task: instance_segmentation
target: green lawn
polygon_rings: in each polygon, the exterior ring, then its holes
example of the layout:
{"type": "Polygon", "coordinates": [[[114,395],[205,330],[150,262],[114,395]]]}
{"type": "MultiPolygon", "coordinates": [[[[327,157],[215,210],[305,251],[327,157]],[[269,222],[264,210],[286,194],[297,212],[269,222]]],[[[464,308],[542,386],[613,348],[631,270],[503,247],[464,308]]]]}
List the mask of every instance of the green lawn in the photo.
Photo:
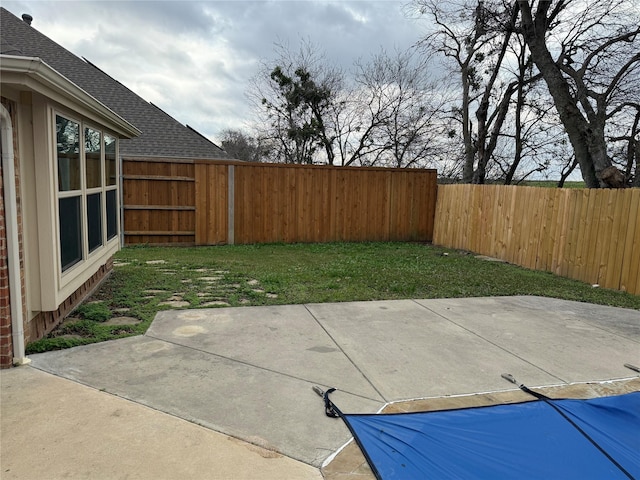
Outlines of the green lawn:
{"type": "Polygon", "coordinates": [[[32,353],[144,333],[158,311],[164,309],[333,302],[365,300],[521,295],[539,295],[636,309],[640,309],[640,297],[616,291],[594,288],[587,284],[542,272],[537,272],[506,264],[478,259],[473,254],[416,243],[335,243],[331,244],[282,244],[183,248],[151,247],[127,247],[116,255],[113,273],[91,297],[63,325],[46,338],[27,346],[28,353],[32,353]],[[113,316],[125,316],[138,320],[138,324],[111,325],[104,321],[113,316]]]}

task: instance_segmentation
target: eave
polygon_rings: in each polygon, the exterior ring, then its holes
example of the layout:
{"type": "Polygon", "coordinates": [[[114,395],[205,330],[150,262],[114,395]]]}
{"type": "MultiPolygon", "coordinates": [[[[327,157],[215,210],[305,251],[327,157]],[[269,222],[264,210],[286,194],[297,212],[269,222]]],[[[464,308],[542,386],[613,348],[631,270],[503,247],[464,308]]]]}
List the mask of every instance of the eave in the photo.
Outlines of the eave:
{"type": "Polygon", "coordinates": [[[17,87],[21,90],[25,89],[37,92],[62,104],[70,103],[81,108],[82,112],[100,122],[123,138],[131,138],[139,136],[142,132],[108,107],[37,57],[27,57],[7,55],[0,55],[0,83],[17,87]]]}

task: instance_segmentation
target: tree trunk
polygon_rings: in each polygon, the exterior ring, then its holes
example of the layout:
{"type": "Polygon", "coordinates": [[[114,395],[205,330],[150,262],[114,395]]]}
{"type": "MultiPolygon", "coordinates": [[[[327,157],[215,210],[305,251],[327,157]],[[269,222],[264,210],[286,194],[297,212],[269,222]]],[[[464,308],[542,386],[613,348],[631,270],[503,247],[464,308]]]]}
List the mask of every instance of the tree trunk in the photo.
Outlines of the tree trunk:
{"type": "Polygon", "coordinates": [[[513,181],[516,172],[522,158],[523,145],[522,132],[522,110],[524,103],[524,90],[522,82],[519,82],[517,89],[517,100],[515,114],[515,130],[514,134],[515,138],[515,145],[514,158],[505,178],[505,185],[510,185],[513,181]]]}
{"type": "MultiPolygon", "coordinates": [[[[599,172],[612,165],[607,155],[603,136],[598,132],[601,128],[592,125],[585,119],[577,105],[577,99],[572,96],[569,85],[548,49],[545,40],[545,35],[547,28],[546,10],[541,12],[543,6],[539,5],[535,20],[532,18],[531,9],[527,1],[518,0],[522,16],[522,32],[530,51],[534,62],[542,74],[573,148],[585,183],[588,188],[597,188],[602,185],[598,177],[599,172]]],[[[548,6],[549,2],[541,2],[548,6]]]]}
{"type": "MultiPolygon", "coordinates": [[[[588,135],[589,125],[582,115],[570,93],[567,83],[551,56],[544,43],[544,39],[533,38],[529,37],[527,41],[534,61],[543,76],[565,129],[576,155],[587,188],[596,188],[600,186],[596,174],[596,164],[590,152],[588,135]]],[[[599,161],[600,170],[611,165],[602,166],[607,162],[599,161]]]]}
{"type": "Polygon", "coordinates": [[[636,141],[635,144],[634,154],[635,160],[635,173],[634,180],[632,184],[632,187],[640,188],[640,141],[636,141]]]}
{"type": "Polygon", "coordinates": [[[468,70],[468,65],[463,65],[461,71],[463,91],[462,108],[463,138],[465,154],[462,183],[472,183],[474,174],[475,164],[475,150],[473,142],[469,111],[470,97],[470,86],[468,70]]]}
{"type": "Polygon", "coordinates": [[[571,174],[578,165],[577,160],[576,161],[574,157],[571,164],[567,166],[567,169],[562,171],[561,173],[561,177],[557,185],[558,189],[563,187],[566,180],[571,174]]]}

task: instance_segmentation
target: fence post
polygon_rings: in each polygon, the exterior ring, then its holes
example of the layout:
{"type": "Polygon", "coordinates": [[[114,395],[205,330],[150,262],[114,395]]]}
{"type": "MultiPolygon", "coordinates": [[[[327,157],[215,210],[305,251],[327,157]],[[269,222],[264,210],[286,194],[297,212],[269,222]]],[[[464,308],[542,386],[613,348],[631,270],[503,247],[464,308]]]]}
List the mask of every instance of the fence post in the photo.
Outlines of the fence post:
{"type": "Polygon", "coordinates": [[[234,244],[234,221],[235,199],[234,190],[235,192],[235,167],[233,164],[229,164],[227,169],[228,173],[228,195],[227,199],[228,205],[228,238],[227,242],[230,246],[234,244]]]}

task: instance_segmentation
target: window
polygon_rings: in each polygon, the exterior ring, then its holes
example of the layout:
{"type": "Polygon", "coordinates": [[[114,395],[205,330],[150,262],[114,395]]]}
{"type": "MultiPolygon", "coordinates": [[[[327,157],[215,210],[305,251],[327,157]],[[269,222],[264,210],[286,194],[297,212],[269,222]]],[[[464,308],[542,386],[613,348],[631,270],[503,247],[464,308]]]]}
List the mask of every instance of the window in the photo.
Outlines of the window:
{"type": "Polygon", "coordinates": [[[70,120],[58,116],[56,124],[57,144],[58,176],[59,191],[76,191],[81,189],[79,138],[79,124],[70,120]]]}
{"type": "Polygon", "coordinates": [[[63,272],[80,261],[82,260],[81,214],[80,196],[68,197],[60,198],[59,203],[60,234],[62,270],[63,272]]]}
{"type": "Polygon", "coordinates": [[[106,227],[107,241],[117,236],[117,179],[116,156],[117,138],[105,134],[104,138],[105,146],[105,156],[106,210],[107,225],[106,227]]]}
{"type": "Polygon", "coordinates": [[[82,125],[82,122],[69,119],[61,115],[56,115],[56,130],[58,181],[58,212],[60,247],[60,263],[62,272],[87,259],[91,254],[107,244],[111,240],[117,237],[117,153],[118,139],[92,126],[82,125]]]}
{"type": "Polygon", "coordinates": [[[102,203],[101,199],[102,193],[96,193],[87,195],[87,227],[88,249],[90,253],[92,252],[103,244],[102,227],[102,221],[103,217],[102,212],[102,203]]]}
{"type": "Polygon", "coordinates": [[[102,133],[91,128],[85,128],[84,132],[86,168],[86,187],[89,188],[102,187],[102,160],[101,156],[102,144],[102,133]]]}
{"type": "Polygon", "coordinates": [[[117,236],[117,191],[114,189],[106,192],[106,202],[107,230],[107,241],[117,236]]]}
{"type": "Polygon", "coordinates": [[[63,272],[82,260],[81,211],[80,205],[81,193],[81,178],[80,147],[79,140],[80,132],[78,123],[58,116],[56,120],[56,133],[57,145],[59,221],[61,252],[61,264],[63,272]]]}

